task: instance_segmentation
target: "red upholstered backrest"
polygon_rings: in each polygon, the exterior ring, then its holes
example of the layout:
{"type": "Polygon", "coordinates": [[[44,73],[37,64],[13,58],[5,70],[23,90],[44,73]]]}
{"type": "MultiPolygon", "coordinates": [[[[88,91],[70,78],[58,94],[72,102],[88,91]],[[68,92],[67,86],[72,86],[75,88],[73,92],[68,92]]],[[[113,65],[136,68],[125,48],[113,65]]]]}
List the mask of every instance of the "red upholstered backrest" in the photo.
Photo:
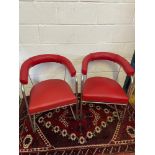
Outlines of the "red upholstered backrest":
{"type": "Polygon", "coordinates": [[[119,55],[117,54],[112,53],[108,52],[94,52],[96,53],[91,53],[84,57],[86,58],[83,59],[82,66],[82,74],[86,75],[87,74],[88,64],[90,61],[97,60],[107,60],[112,61],[116,63],[117,63],[122,66],[124,70],[127,74],[129,76],[133,75],[134,74],[134,70],[127,60],[119,55]]]}
{"type": "Polygon", "coordinates": [[[38,55],[30,58],[25,61],[22,65],[20,71],[20,81],[22,84],[26,84],[28,83],[28,79],[29,69],[34,66],[41,63],[51,62],[55,62],[59,63],[64,64],[69,71],[72,77],[76,75],[76,71],[73,65],[70,60],[62,56],[53,54],[46,54],[42,55],[38,55]]]}

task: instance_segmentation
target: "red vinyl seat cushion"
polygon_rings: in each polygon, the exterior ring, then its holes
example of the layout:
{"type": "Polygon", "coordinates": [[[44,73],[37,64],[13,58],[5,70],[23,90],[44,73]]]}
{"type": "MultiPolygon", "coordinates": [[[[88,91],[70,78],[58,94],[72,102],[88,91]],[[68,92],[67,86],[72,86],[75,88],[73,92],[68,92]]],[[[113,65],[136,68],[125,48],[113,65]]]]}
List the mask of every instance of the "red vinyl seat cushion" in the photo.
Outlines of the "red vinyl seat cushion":
{"type": "Polygon", "coordinates": [[[115,81],[111,79],[103,77],[91,77],[93,78],[88,78],[85,82],[83,88],[82,100],[84,101],[101,102],[105,102],[127,104],[128,102],[128,97],[120,85],[115,81]]]}
{"type": "Polygon", "coordinates": [[[51,79],[53,80],[49,80],[43,81],[35,85],[32,89],[30,95],[29,110],[30,114],[32,114],[46,111],[52,109],[57,108],[62,106],[66,106],[71,104],[75,104],[76,102],[76,98],[71,89],[69,85],[63,80],[55,79],[51,79]]]}

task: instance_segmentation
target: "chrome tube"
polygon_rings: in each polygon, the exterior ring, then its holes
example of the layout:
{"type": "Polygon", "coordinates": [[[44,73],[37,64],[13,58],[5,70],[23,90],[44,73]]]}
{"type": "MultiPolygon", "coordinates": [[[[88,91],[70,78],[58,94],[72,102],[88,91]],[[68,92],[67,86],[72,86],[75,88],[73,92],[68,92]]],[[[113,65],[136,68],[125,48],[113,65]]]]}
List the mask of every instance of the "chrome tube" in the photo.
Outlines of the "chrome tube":
{"type": "Polygon", "coordinates": [[[33,87],[33,85],[34,85],[32,80],[30,76],[31,75],[28,75],[31,83],[33,87]]]}
{"type": "Polygon", "coordinates": [[[78,96],[78,80],[76,76],[75,78],[75,91],[77,98],[78,96]]]}
{"type": "Polygon", "coordinates": [[[66,80],[66,66],[65,68],[64,79],[65,82],[66,80]]]}
{"type": "Polygon", "coordinates": [[[78,119],[78,111],[79,107],[78,94],[78,80],[76,76],[75,79],[75,91],[77,99],[76,108],[76,119],[78,119]]]}
{"type": "Polygon", "coordinates": [[[121,68],[121,66],[119,66],[118,73],[116,79],[117,83],[118,81],[118,79],[121,68]]]}
{"type": "Polygon", "coordinates": [[[131,78],[131,84],[135,83],[134,82],[134,77],[133,76],[129,77],[131,78]]]}
{"type": "Polygon", "coordinates": [[[120,118],[118,110],[116,105],[114,104],[116,112],[117,112],[118,119],[120,122],[120,118]]]}
{"type": "Polygon", "coordinates": [[[33,116],[33,121],[34,133],[36,130],[36,125],[35,114],[33,116]]]}
{"type": "Polygon", "coordinates": [[[82,107],[83,101],[81,99],[80,106],[80,119],[82,119],[82,107]]]}
{"type": "Polygon", "coordinates": [[[83,85],[84,81],[84,77],[82,73],[81,78],[81,95],[82,93],[83,85]]]}
{"type": "Polygon", "coordinates": [[[32,129],[34,130],[31,116],[29,113],[29,109],[28,111],[29,107],[28,102],[25,94],[25,90],[23,85],[21,85],[21,88],[23,96],[26,106],[27,112],[30,122],[32,129]]]}
{"type": "Polygon", "coordinates": [[[124,118],[128,107],[128,104],[127,104],[124,110],[123,117],[122,118],[122,122],[124,118]]]}
{"type": "Polygon", "coordinates": [[[80,119],[82,119],[82,101],[83,103],[82,98],[82,94],[84,81],[84,76],[85,75],[81,74],[81,90],[80,103],[80,119]]]}
{"type": "Polygon", "coordinates": [[[82,73],[81,78],[81,92],[80,105],[80,119],[82,119],[82,106],[83,102],[84,102],[86,101],[82,101],[82,95],[84,82],[87,78],[87,75],[83,75],[82,73]]]}
{"type": "MultiPolygon", "coordinates": [[[[103,104],[112,105],[110,104],[114,105],[115,103],[108,102],[99,102],[87,101],[81,101],[86,103],[90,103],[94,104],[92,103],[96,104],[94,103],[99,104],[103,104]]],[[[124,104],[118,103],[117,103],[115,104],[119,105],[125,105],[129,103],[124,104]]]]}
{"type": "Polygon", "coordinates": [[[70,106],[71,111],[74,119],[76,120],[76,117],[72,108],[72,106],[70,106]]]}

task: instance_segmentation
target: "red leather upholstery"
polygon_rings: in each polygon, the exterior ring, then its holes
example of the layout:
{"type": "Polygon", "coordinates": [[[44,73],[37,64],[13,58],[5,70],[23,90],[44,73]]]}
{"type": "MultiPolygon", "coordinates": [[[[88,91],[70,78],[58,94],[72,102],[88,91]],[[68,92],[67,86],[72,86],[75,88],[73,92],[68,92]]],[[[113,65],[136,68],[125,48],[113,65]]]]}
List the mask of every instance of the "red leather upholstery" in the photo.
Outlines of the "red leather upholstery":
{"type": "Polygon", "coordinates": [[[83,86],[83,90],[82,99],[84,101],[101,102],[105,102],[127,104],[128,102],[128,97],[124,91],[119,84],[115,81],[111,79],[103,77],[92,77],[87,79],[83,86]]]}
{"type": "Polygon", "coordinates": [[[23,84],[27,84],[28,82],[28,73],[30,68],[38,64],[48,62],[55,62],[63,64],[67,67],[72,77],[76,75],[76,71],[72,63],[71,62],[71,61],[64,57],[59,55],[49,54],[46,54],[42,55],[38,55],[30,58],[23,63],[21,67],[20,74],[20,82],[23,84]]]}
{"type": "Polygon", "coordinates": [[[97,60],[109,60],[117,63],[121,65],[126,73],[127,73],[128,76],[130,76],[134,74],[134,70],[128,62],[128,61],[119,55],[113,53],[107,52],[97,52],[95,53],[91,53],[84,58],[82,64],[82,72],[85,76],[87,74],[88,64],[90,61],[97,60]]]}
{"type": "Polygon", "coordinates": [[[30,94],[29,111],[31,115],[36,113],[45,111],[63,106],[67,106],[67,105],[76,103],[76,98],[72,91],[70,87],[64,80],[54,79],[53,80],[49,80],[43,81],[35,85],[32,89],[30,94]]]}

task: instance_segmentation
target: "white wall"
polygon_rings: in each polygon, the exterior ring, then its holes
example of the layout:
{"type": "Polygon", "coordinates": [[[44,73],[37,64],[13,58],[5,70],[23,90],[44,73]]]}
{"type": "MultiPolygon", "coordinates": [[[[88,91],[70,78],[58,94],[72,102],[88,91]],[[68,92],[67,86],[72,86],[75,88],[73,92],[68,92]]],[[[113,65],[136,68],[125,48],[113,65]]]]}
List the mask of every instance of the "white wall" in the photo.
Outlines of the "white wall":
{"type": "MultiPolygon", "coordinates": [[[[89,53],[95,51],[111,51],[121,55],[125,57],[129,61],[130,61],[134,51],[134,0],[21,0],[19,4],[20,6],[20,64],[26,59],[32,56],[39,54],[51,53],[55,53],[66,56],[72,61],[75,66],[77,70],[77,75],[80,82],[80,77],[81,63],[84,56],[89,53]]],[[[40,65],[31,70],[31,75],[35,81],[37,81],[52,77],[55,78],[63,78],[64,71],[62,66],[58,64],[51,65],[48,64],[44,65],[40,65]]],[[[112,78],[116,78],[118,73],[119,67],[107,62],[99,61],[101,62],[95,62],[95,66],[91,64],[89,70],[90,76],[99,75],[106,76],[112,78]]],[[[123,85],[125,78],[125,73],[120,69],[118,80],[121,85],[123,85]]],[[[27,87],[28,94],[31,86],[30,83],[27,87]]]]}

